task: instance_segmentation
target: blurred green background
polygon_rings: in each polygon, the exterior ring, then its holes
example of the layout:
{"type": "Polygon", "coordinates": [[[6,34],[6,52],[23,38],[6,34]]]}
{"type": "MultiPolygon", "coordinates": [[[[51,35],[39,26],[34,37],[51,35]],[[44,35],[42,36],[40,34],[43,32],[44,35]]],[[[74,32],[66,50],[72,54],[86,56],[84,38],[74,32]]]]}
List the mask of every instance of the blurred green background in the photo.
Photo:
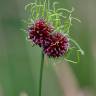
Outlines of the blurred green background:
{"type": "MultiPolygon", "coordinates": [[[[24,10],[24,6],[30,2],[34,2],[31,0],[0,0],[0,96],[27,96],[26,93],[29,96],[38,96],[38,87],[39,75],[40,67],[41,53],[41,49],[38,47],[33,47],[33,49],[31,45],[26,39],[26,33],[19,30],[22,28],[22,24],[21,20],[24,19],[26,14],[24,10]],[[25,94],[26,95],[22,95],[24,92],[25,94]]],[[[75,18],[76,16],[80,18],[82,22],[81,24],[74,22],[74,24],[71,30],[73,36],[78,42],[84,50],[85,51],[85,55],[81,57],[81,61],[77,64],[70,64],[71,67],[74,72],[77,79],[80,85],[80,88],[84,88],[86,87],[92,90],[96,91],[96,41],[96,0],[57,0],[60,4],[59,5],[60,8],[61,6],[65,8],[70,9],[72,8],[72,6],[76,9],[74,13],[75,18]]],[[[42,96],[64,96],[62,89],[58,81],[58,77],[51,64],[47,65],[45,63],[44,70],[43,87],[42,96]]],[[[51,2],[55,1],[55,0],[51,0],[51,2]]]]}

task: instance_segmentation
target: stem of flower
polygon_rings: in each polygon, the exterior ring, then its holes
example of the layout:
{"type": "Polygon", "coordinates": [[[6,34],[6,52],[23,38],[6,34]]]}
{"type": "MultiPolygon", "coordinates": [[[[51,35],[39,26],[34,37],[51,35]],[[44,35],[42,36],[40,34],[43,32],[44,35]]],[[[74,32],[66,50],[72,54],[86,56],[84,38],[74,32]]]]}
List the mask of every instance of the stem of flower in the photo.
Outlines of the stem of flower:
{"type": "Polygon", "coordinates": [[[44,53],[42,51],[41,63],[40,71],[40,75],[39,86],[39,96],[41,96],[41,95],[42,91],[41,93],[42,89],[42,83],[43,73],[44,61],[44,53]]]}

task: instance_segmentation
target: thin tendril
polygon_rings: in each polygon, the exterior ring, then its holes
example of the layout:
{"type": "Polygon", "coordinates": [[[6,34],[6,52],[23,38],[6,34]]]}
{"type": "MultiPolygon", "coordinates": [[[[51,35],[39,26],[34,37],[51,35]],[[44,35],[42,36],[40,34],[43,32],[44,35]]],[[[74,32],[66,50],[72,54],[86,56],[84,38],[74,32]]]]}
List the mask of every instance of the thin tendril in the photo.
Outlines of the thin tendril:
{"type": "Polygon", "coordinates": [[[78,50],[79,51],[80,51],[83,56],[84,54],[84,52],[79,45],[74,39],[70,38],[71,43],[72,42],[77,46],[78,50]]]}
{"type": "Polygon", "coordinates": [[[70,62],[71,63],[75,63],[76,65],[77,62],[70,60],[66,58],[64,58],[64,60],[70,62]]]}

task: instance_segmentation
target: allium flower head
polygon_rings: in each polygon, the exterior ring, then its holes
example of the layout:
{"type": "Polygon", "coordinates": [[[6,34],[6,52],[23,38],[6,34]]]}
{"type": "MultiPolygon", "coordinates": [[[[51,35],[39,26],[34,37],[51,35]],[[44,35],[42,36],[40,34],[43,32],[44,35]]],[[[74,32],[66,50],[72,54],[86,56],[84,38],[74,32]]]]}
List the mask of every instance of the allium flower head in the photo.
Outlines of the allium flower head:
{"type": "Polygon", "coordinates": [[[37,20],[31,27],[30,26],[28,30],[29,40],[30,38],[33,42],[41,47],[44,43],[46,39],[50,34],[51,33],[53,32],[53,27],[49,24],[47,24],[45,20],[41,19],[37,20]]]}
{"type": "Polygon", "coordinates": [[[84,55],[84,52],[77,42],[71,37],[69,33],[70,33],[70,29],[72,26],[72,21],[75,20],[79,22],[82,22],[77,18],[73,17],[72,12],[73,14],[74,10],[73,6],[71,10],[70,10],[63,8],[57,8],[56,5],[59,2],[55,2],[52,4],[50,4],[49,0],[44,0],[44,2],[40,2],[42,1],[40,0],[37,4],[37,0],[35,0],[36,2],[30,3],[25,6],[25,10],[27,11],[28,16],[27,25],[29,25],[29,22],[33,21],[32,25],[30,27],[26,26],[28,27],[27,33],[28,31],[28,38],[36,45],[38,45],[42,48],[43,52],[44,53],[50,57],[54,57],[53,58],[57,57],[64,56],[64,60],[67,60],[71,62],[75,62],[69,59],[70,58],[69,53],[71,52],[75,52],[78,60],[79,55],[77,54],[82,53],[80,54],[84,55]],[[69,46],[69,42],[70,44],[70,49],[69,46]],[[42,18],[44,19],[39,19],[42,18]],[[50,6],[51,5],[53,6],[50,6]],[[67,35],[64,35],[65,34],[67,35]]]}
{"type": "Polygon", "coordinates": [[[46,42],[48,43],[44,46],[43,45],[43,50],[45,53],[46,54],[50,57],[58,57],[63,55],[68,51],[69,43],[68,37],[63,35],[64,34],[62,34],[58,32],[59,33],[55,33],[49,36],[51,37],[49,39],[48,38],[46,42]]]}

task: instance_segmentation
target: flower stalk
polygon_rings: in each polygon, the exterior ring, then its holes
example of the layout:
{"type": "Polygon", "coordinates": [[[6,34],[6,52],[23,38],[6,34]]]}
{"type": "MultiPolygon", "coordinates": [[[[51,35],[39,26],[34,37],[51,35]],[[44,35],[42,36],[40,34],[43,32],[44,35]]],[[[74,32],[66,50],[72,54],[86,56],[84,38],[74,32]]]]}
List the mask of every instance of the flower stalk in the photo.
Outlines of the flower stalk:
{"type": "Polygon", "coordinates": [[[41,56],[42,54],[41,59],[41,65],[40,70],[40,74],[39,87],[39,95],[37,96],[41,96],[42,92],[42,83],[43,77],[43,73],[44,61],[44,53],[42,51],[42,53],[41,56]]]}

